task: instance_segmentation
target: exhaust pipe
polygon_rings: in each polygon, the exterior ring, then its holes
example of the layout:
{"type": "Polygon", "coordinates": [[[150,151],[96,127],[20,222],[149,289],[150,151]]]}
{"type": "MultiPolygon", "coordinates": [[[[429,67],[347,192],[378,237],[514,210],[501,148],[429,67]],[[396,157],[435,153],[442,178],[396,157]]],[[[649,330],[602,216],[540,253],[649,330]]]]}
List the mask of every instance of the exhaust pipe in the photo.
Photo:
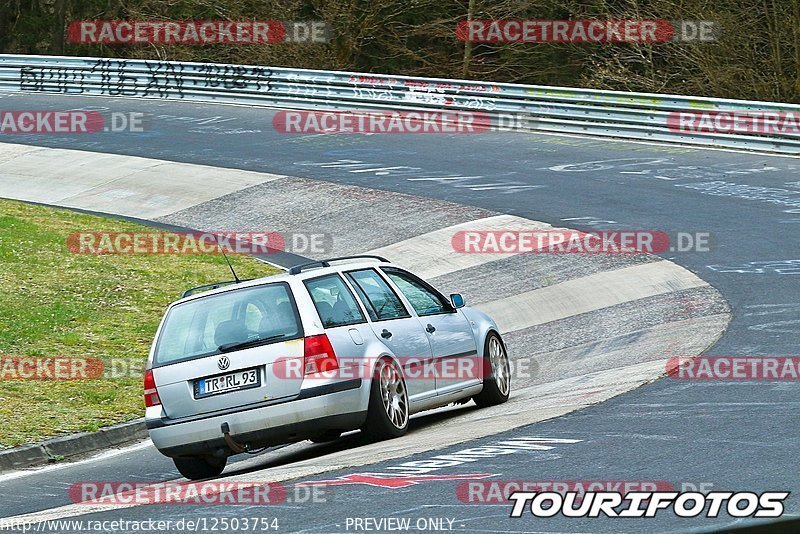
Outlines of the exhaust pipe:
{"type": "Polygon", "coordinates": [[[221,424],[221,431],[223,434],[224,439],[229,448],[235,453],[242,453],[248,451],[248,446],[245,444],[241,444],[236,441],[230,434],[230,429],[229,424],[226,422],[221,424]]]}

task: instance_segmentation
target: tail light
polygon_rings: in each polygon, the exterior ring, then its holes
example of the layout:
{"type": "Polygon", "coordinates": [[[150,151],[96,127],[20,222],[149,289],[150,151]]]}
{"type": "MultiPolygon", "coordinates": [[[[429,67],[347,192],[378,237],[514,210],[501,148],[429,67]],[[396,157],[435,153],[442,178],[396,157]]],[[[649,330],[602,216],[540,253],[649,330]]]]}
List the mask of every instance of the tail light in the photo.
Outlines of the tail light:
{"type": "Polygon", "coordinates": [[[152,370],[148,370],[145,372],[144,383],[144,390],[145,406],[148,407],[162,405],[156,388],[154,377],[152,370]]]}
{"type": "Polygon", "coordinates": [[[322,334],[304,338],[304,375],[334,370],[339,369],[339,362],[331,344],[326,334],[322,334]]]}

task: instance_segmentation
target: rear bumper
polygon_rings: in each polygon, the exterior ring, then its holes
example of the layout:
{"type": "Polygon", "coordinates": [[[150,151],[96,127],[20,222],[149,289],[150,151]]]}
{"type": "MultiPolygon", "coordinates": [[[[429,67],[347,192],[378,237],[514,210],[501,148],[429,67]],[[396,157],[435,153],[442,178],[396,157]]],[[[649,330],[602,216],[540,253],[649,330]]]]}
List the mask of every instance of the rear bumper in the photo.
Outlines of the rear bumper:
{"type": "Polygon", "coordinates": [[[333,387],[314,388],[291,400],[262,407],[245,408],[235,411],[182,420],[148,419],[147,424],[151,439],[158,450],[169,457],[212,454],[221,456],[233,454],[224,441],[220,428],[223,423],[229,423],[231,435],[237,442],[248,444],[252,449],[298,441],[319,435],[328,430],[352,430],[360,427],[366,418],[369,395],[369,382],[354,380],[340,383],[333,387]]]}

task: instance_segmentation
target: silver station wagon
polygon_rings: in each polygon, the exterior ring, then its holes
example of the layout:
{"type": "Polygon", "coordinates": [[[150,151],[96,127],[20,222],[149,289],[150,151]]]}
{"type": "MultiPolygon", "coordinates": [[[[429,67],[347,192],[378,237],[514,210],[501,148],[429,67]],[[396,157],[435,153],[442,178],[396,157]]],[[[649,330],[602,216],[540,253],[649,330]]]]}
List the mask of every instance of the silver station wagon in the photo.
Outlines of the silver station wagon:
{"type": "Polygon", "coordinates": [[[484,313],[466,306],[460,293],[447,298],[419,277],[377,256],[352,256],[308,263],[291,268],[287,273],[249,281],[228,282],[187,291],[182,298],[169,306],[155,336],[145,374],[146,423],[153,443],[164,455],[172,457],[180,473],[191,480],[212,477],[221,474],[229,456],[307,439],[317,442],[332,441],[347,431],[359,429],[372,440],[395,438],[407,433],[410,414],[471,399],[480,407],[506,402],[510,392],[510,373],[506,349],[496,323],[484,313]]]}

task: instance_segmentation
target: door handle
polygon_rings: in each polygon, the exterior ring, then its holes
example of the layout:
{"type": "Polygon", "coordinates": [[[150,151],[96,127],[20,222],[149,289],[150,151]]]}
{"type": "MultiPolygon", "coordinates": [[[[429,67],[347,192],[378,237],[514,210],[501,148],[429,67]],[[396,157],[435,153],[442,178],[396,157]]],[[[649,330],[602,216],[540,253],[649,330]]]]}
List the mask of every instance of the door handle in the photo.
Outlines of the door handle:
{"type": "Polygon", "coordinates": [[[383,329],[383,330],[380,335],[385,339],[387,339],[391,338],[393,334],[389,331],[387,329],[383,329]]]}
{"type": "Polygon", "coordinates": [[[426,331],[429,333],[434,333],[436,329],[433,325],[429,324],[427,324],[426,331]]]}

